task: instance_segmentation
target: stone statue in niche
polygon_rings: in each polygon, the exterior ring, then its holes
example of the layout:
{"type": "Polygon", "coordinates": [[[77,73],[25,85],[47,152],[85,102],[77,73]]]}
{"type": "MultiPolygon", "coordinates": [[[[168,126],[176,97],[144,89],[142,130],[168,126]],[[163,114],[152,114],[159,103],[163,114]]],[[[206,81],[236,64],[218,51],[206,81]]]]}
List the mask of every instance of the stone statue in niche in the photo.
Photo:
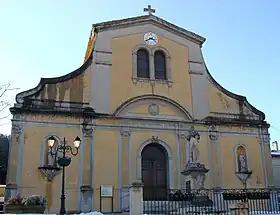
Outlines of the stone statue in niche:
{"type": "Polygon", "coordinates": [[[193,163],[199,163],[200,155],[199,149],[198,147],[200,136],[198,132],[196,131],[192,131],[192,132],[188,137],[190,144],[190,162],[193,163]]]}
{"type": "Polygon", "coordinates": [[[247,170],[246,155],[242,152],[241,152],[238,157],[239,163],[239,172],[246,172],[247,170]]]}

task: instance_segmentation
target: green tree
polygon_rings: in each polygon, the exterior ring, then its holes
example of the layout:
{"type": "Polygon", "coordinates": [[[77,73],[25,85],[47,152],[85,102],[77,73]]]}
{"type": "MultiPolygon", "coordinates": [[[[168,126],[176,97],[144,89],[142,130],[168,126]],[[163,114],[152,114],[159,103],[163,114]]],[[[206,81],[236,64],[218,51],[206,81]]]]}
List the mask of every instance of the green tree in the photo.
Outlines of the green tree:
{"type": "Polygon", "coordinates": [[[10,136],[5,135],[1,134],[0,135],[0,184],[5,184],[6,182],[6,178],[8,165],[8,161],[9,149],[10,136]]]}
{"type": "MultiPolygon", "coordinates": [[[[17,90],[19,88],[13,88],[11,87],[11,83],[7,83],[9,84],[0,85],[0,127],[5,125],[5,124],[9,124],[9,118],[10,114],[11,113],[6,113],[6,111],[12,104],[14,102],[9,99],[11,98],[15,98],[8,92],[17,90]],[[8,120],[8,122],[5,123],[4,120],[8,120]]],[[[9,144],[10,136],[4,135],[5,134],[0,134],[0,184],[5,184],[6,180],[7,168],[8,162],[9,144]]]]}

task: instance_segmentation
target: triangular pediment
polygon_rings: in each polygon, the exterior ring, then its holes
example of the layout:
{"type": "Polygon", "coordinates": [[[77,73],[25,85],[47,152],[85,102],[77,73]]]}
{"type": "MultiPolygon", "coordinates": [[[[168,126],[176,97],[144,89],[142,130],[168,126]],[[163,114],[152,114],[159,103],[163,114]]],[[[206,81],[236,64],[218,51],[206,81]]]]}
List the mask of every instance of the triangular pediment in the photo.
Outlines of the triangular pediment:
{"type": "Polygon", "coordinates": [[[108,30],[123,28],[133,26],[147,24],[152,24],[158,26],[163,29],[170,31],[183,37],[200,45],[201,45],[207,40],[203,37],[171,23],[161,18],[154,15],[143,15],[145,16],[140,16],[129,18],[105,22],[94,24],[93,23],[93,28],[94,32],[98,32],[108,30]]]}
{"type": "Polygon", "coordinates": [[[137,97],[131,99],[122,104],[114,113],[115,117],[129,118],[140,119],[148,119],[163,120],[186,121],[191,121],[192,119],[189,113],[180,105],[174,101],[171,100],[162,96],[154,95],[146,95],[137,97]]]}

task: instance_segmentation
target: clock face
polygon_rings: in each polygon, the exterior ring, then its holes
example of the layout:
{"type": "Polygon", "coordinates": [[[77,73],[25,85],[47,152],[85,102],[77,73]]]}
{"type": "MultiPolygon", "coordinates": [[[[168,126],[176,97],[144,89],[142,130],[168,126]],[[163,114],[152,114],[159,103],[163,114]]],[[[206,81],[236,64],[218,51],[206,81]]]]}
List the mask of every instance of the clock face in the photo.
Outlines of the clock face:
{"type": "Polygon", "coordinates": [[[151,45],[156,45],[158,42],[158,38],[156,34],[152,32],[149,32],[144,35],[144,40],[146,44],[151,45]]]}

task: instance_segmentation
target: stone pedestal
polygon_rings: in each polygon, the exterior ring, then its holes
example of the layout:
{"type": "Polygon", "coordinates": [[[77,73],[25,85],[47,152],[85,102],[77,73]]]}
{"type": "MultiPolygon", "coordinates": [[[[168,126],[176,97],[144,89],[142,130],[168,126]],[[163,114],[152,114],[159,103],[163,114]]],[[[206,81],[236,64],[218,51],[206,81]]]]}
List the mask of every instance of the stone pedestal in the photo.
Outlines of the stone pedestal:
{"type": "Polygon", "coordinates": [[[92,203],[93,189],[89,186],[81,186],[80,188],[82,196],[81,194],[81,203],[82,201],[81,208],[81,212],[86,213],[88,213],[92,211],[92,203]]]}
{"type": "Polygon", "coordinates": [[[135,182],[129,187],[130,197],[130,215],[143,215],[143,183],[141,182],[135,182]]]}
{"type": "Polygon", "coordinates": [[[181,174],[185,176],[185,182],[186,184],[189,180],[191,185],[190,189],[204,189],[204,184],[206,175],[209,171],[210,170],[206,168],[204,164],[200,163],[194,163],[188,162],[181,174]]]}
{"type": "Polygon", "coordinates": [[[234,203],[230,205],[229,206],[230,210],[234,212],[233,214],[236,215],[247,215],[249,214],[249,210],[248,203],[246,202],[240,202],[238,203],[234,203]]]}

